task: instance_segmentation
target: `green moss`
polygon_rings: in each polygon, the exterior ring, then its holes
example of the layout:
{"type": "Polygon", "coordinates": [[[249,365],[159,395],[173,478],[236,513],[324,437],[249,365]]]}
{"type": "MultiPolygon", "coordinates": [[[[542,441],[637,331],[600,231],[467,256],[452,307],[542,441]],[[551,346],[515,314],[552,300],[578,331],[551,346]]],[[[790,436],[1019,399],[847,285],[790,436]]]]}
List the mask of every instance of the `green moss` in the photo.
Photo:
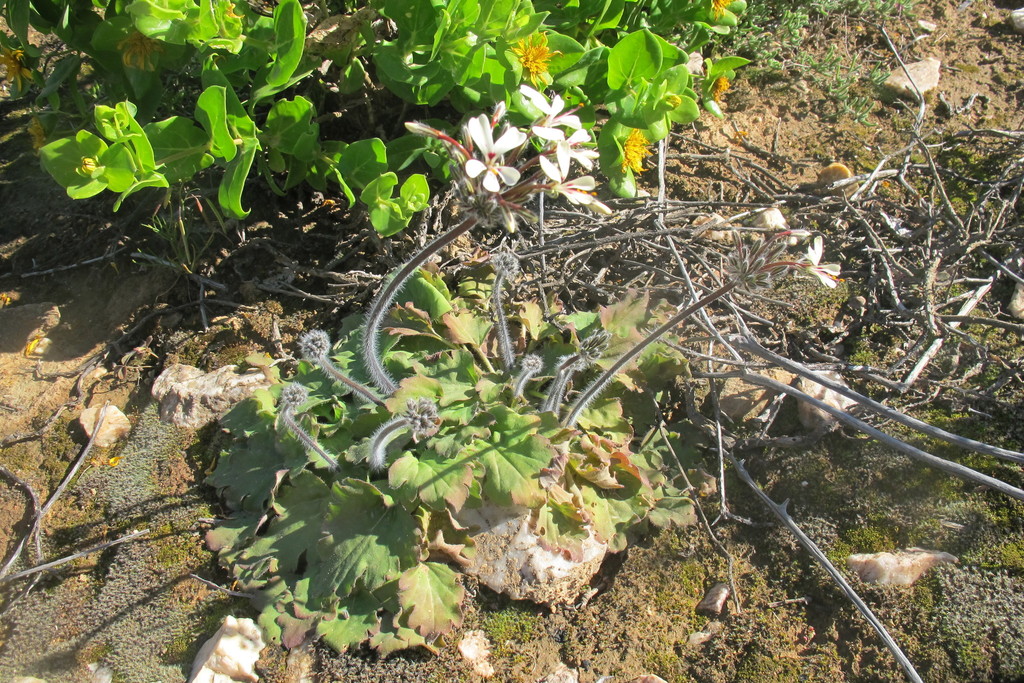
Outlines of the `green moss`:
{"type": "Polygon", "coordinates": [[[527,642],[534,638],[542,629],[542,617],[534,611],[518,605],[510,605],[483,617],[482,630],[486,633],[492,644],[494,655],[500,657],[512,655],[519,649],[514,644],[527,642]]]}
{"type": "Polygon", "coordinates": [[[735,679],[742,681],[757,681],[761,683],[770,683],[778,681],[798,681],[802,680],[799,663],[793,659],[776,657],[760,652],[755,651],[743,657],[738,666],[735,679]]]}
{"type": "Polygon", "coordinates": [[[1024,572],[1024,541],[1015,541],[1004,544],[999,550],[999,556],[1001,564],[1004,568],[1020,572],[1024,572]]]}

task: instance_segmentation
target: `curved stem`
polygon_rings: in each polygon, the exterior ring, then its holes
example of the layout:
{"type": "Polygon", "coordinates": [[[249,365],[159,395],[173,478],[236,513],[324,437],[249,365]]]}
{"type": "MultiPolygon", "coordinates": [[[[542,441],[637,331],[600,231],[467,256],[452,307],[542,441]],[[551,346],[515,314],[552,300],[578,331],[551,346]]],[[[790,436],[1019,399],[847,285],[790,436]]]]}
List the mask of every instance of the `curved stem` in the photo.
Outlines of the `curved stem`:
{"type": "Polygon", "coordinates": [[[497,273],[494,282],[492,293],[492,306],[494,310],[496,332],[499,345],[499,350],[505,370],[510,372],[513,368],[515,361],[507,320],[503,308],[502,296],[505,277],[503,273],[497,273]]]}
{"type": "Polygon", "coordinates": [[[387,373],[382,364],[379,352],[379,329],[386,312],[409,277],[431,256],[452,243],[478,223],[477,217],[471,215],[459,225],[437,237],[406,263],[402,267],[394,277],[380,290],[367,314],[362,345],[363,360],[373,383],[386,395],[390,395],[397,390],[397,385],[387,373]]]}
{"type": "Polygon", "coordinates": [[[379,406],[385,406],[384,402],[366,387],[360,383],[353,380],[340,371],[326,355],[317,356],[313,359],[319,368],[334,380],[343,384],[366,401],[371,402],[379,406]]]}
{"type": "Polygon", "coordinates": [[[388,444],[403,431],[410,428],[410,420],[403,415],[399,415],[386,422],[377,429],[372,437],[368,459],[368,463],[372,471],[379,471],[383,469],[386,462],[388,444]]]}
{"type": "Polygon", "coordinates": [[[580,415],[587,407],[622,369],[662,336],[697,311],[727,294],[738,286],[738,281],[730,281],[683,309],[653,331],[640,342],[617,359],[610,368],[603,373],[584,390],[572,405],[568,414],[563,423],[566,427],[574,427],[580,415]]]}

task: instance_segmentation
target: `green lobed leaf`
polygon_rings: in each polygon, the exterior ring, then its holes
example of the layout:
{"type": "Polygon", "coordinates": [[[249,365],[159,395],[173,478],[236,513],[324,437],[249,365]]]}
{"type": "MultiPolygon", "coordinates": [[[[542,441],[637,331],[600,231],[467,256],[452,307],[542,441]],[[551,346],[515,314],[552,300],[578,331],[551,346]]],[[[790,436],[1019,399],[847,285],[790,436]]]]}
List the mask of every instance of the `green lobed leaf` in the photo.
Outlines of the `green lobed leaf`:
{"type": "Polygon", "coordinates": [[[459,584],[456,572],[446,565],[434,562],[422,562],[403,573],[399,580],[399,602],[403,610],[403,618],[407,625],[425,638],[429,640],[458,627],[463,621],[461,606],[465,596],[465,589],[459,584]]]}
{"type": "Polygon", "coordinates": [[[456,511],[461,509],[469,495],[471,483],[473,479],[472,458],[467,455],[445,458],[431,449],[417,456],[408,452],[396,460],[389,469],[388,476],[390,486],[396,490],[397,494],[410,501],[418,501],[433,509],[441,510],[447,505],[456,511]]]}
{"type": "Polygon", "coordinates": [[[326,643],[339,652],[343,652],[352,647],[357,646],[368,638],[370,634],[376,631],[380,625],[378,613],[381,605],[377,599],[365,592],[359,592],[346,598],[339,606],[339,613],[337,617],[320,620],[317,626],[317,634],[321,636],[326,643]]]}
{"type": "Polygon", "coordinates": [[[271,506],[274,516],[265,531],[250,544],[237,558],[236,563],[245,564],[267,558],[267,570],[277,575],[296,575],[307,550],[314,548],[322,535],[320,522],[323,518],[331,490],[321,479],[311,472],[304,470],[291,478],[275,498],[271,506]]]}
{"type": "Polygon", "coordinates": [[[369,483],[352,478],[332,485],[324,526],[327,536],[317,544],[317,567],[311,573],[310,594],[320,601],[329,601],[334,596],[348,596],[359,586],[371,591],[396,577],[416,562],[419,547],[418,524],[412,516],[369,483]]]}
{"type": "Polygon", "coordinates": [[[504,406],[499,405],[490,407],[488,413],[494,420],[489,441],[475,440],[466,449],[476,457],[484,468],[483,497],[499,505],[521,505],[532,507],[542,504],[546,499],[539,477],[541,469],[547,467],[555,455],[547,440],[536,433],[542,419],[534,415],[523,416],[504,406]]]}

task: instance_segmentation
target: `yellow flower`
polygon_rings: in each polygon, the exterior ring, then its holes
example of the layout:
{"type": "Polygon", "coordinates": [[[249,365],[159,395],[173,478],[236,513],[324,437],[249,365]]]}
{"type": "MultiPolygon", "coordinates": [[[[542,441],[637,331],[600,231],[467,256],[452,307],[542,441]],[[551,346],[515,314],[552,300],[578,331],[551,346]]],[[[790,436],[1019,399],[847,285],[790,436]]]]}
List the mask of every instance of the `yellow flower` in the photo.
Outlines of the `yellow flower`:
{"type": "Polygon", "coordinates": [[[711,11],[712,17],[716,20],[720,18],[726,9],[732,2],[732,0],[712,0],[711,7],[711,11]]]}
{"type": "Polygon", "coordinates": [[[625,141],[623,147],[623,155],[622,170],[624,174],[628,169],[636,173],[642,172],[644,169],[643,163],[645,158],[653,153],[647,148],[649,142],[640,130],[632,129],[625,141]]]}
{"type": "Polygon", "coordinates": [[[561,53],[557,51],[551,51],[548,47],[548,39],[545,33],[538,33],[531,36],[527,39],[521,39],[511,51],[516,55],[534,86],[539,88],[550,84],[552,80],[548,70],[550,60],[561,53]]]}
{"type": "Polygon", "coordinates": [[[15,89],[20,92],[24,89],[26,81],[30,79],[32,74],[32,70],[25,66],[24,60],[25,56],[23,50],[19,49],[10,50],[5,48],[0,58],[0,62],[5,68],[7,80],[11,81],[15,85],[15,89]]]}
{"type": "Polygon", "coordinates": [[[83,157],[80,163],[80,167],[77,169],[80,174],[89,178],[99,165],[98,160],[94,157],[83,157]]]}
{"type": "Polygon", "coordinates": [[[122,52],[122,61],[125,66],[145,71],[153,71],[155,64],[154,55],[162,52],[163,48],[160,43],[138,32],[133,32],[116,44],[122,52]]]}
{"type": "Polygon", "coordinates": [[[716,102],[721,102],[721,96],[729,89],[731,84],[725,76],[721,76],[716,79],[712,85],[711,94],[712,99],[716,102]]]}
{"type": "Polygon", "coordinates": [[[119,463],[121,459],[121,456],[115,456],[108,459],[108,465],[111,467],[116,467],[119,463]]]}
{"type": "Polygon", "coordinates": [[[38,117],[33,116],[30,121],[27,130],[32,139],[33,150],[38,150],[46,144],[46,133],[38,117]]]}

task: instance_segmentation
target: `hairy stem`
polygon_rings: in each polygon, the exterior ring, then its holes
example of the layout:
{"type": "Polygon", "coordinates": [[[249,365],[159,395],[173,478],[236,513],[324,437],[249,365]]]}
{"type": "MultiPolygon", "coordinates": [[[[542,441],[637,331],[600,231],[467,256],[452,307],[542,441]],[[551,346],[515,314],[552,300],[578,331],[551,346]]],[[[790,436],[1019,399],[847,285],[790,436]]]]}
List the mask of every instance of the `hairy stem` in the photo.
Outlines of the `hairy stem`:
{"type": "Polygon", "coordinates": [[[411,427],[409,419],[403,415],[399,415],[386,422],[377,429],[373,435],[370,446],[370,452],[368,458],[368,463],[371,470],[377,472],[383,469],[386,463],[387,447],[400,433],[411,427]]]}
{"type": "Polygon", "coordinates": [[[496,332],[499,346],[499,352],[505,369],[510,373],[515,363],[513,349],[506,316],[503,307],[503,288],[505,281],[505,274],[499,271],[495,277],[492,293],[492,306],[494,311],[496,332]]]}
{"type": "Polygon", "coordinates": [[[674,328],[695,312],[727,294],[738,286],[739,282],[734,280],[723,285],[680,311],[653,331],[640,342],[621,356],[603,373],[584,390],[572,405],[563,423],[566,427],[574,427],[580,415],[622,369],[638,356],[648,347],[666,333],[674,328]]]}
{"type": "Polygon", "coordinates": [[[332,470],[337,470],[338,466],[337,461],[320,446],[316,441],[298,422],[295,418],[291,408],[287,407],[279,412],[280,418],[288,430],[291,431],[306,448],[320,456],[327,466],[332,470]]]}
{"type": "Polygon", "coordinates": [[[556,373],[549,389],[548,394],[541,406],[541,412],[557,412],[563,400],[570,380],[575,369],[575,365],[579,358],[579,354],[572,354],[560,358],[556,373]]]}
{"type": "Polygon", "coordinates": [[[398,386],[387,373],[382,364],[379,351],[379,338],[380,328],[385,314],[410,276],[430,257],[452,243],[476,225],[479,219],[472,215],[457,226],[437,237],[406,263],[378,293],[366,316],[362,348],[363,359],[372,381],[385,395],[392,395],[398,386]]]}
{"type": "Polygon", "coordinates": [[[514,397],[518,398],[522,397],[527,383],[540,372],[543,366],[539,356],[531,354],[524,357],[521,363],[521,369],[515,381],[514,388],[514,397]]]}
{"type": "Polygon", "coordinates": [[[313,362],[326,374],[334,380],[343,384],[353,391],[353,393],[366,401],[371,402],[379,406],[384,406],[384,402],[378,397],[368,388],[362,384],[353,380],[340,371],[328,357],[324,355],[313,357],[313,362]]]}

